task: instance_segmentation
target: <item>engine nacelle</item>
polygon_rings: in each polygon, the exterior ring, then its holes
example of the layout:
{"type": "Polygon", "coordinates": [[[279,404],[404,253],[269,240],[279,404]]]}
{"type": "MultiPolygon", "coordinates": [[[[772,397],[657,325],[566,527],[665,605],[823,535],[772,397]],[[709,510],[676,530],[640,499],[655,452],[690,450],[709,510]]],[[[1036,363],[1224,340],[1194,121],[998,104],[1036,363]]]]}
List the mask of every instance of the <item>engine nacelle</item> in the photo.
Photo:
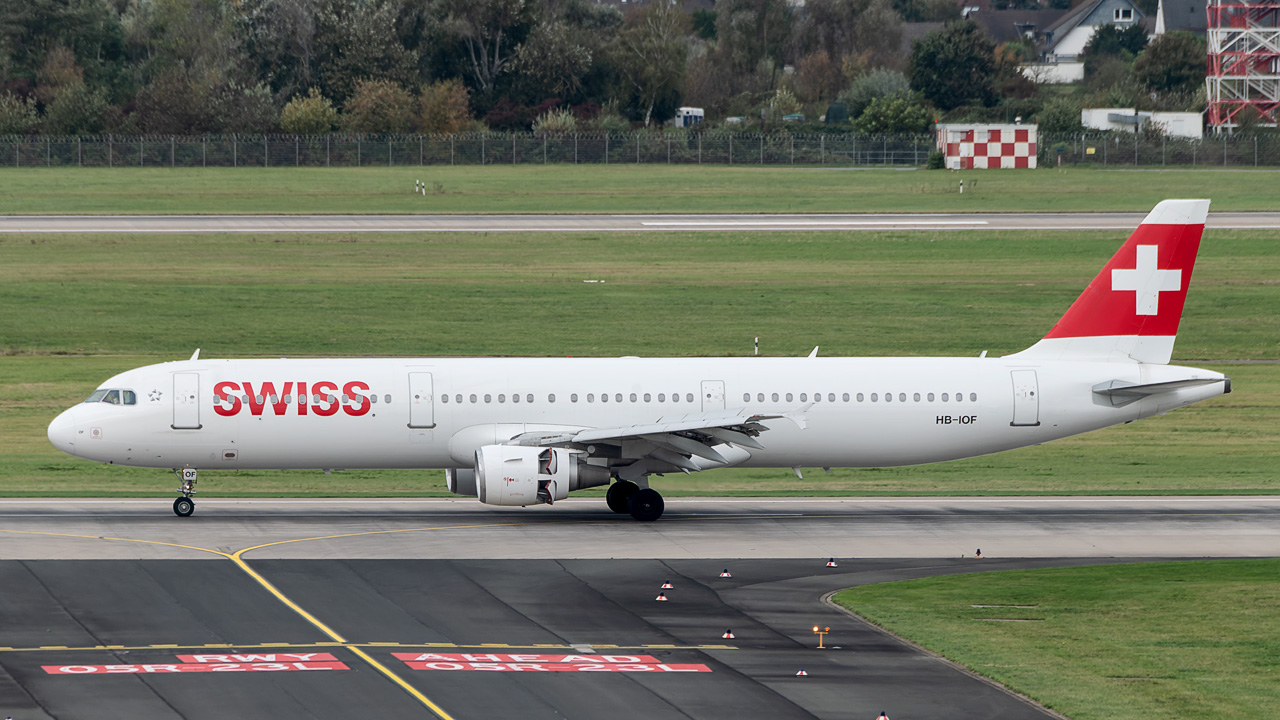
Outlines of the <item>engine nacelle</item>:
{"type": "Polygon", "coordinates": [[[570,491],[608,484],[610,480],[609,469],[581,462],[573,453],[562,449],[499,445],[487,445],[477,449],[474,479],[478,498],[483,503],[506,506],[525,506],[544,503],[549,504],[567,497],[570,491]]]}

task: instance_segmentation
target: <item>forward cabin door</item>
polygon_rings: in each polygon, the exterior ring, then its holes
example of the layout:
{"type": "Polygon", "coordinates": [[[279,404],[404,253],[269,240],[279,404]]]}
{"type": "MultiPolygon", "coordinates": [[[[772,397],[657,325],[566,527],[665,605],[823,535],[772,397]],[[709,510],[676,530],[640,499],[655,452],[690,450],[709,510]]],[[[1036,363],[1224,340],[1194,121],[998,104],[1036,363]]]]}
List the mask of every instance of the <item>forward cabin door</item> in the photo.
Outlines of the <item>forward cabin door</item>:
{"type": "Polygon", "coordinates": [[[200,429],[199,397],[200,385],[198,373],[173,373],[173,421],[171,427],[175,429],[200,429]]]}
{"type": "Polygon", "coordinates": [[[435,428],[432,373],[426,372],[409,372],[410,418],[408,425],[411,428],[435,428]]]}
{"type": "Polygon", "coordinates": [[[701,384],[702,392],[702,411],[721,410],[725,408],[725,386],[723,381],[704,380],[701,384]]]}
{"type": "Polygon", "coordinates": [[[1039,405],[1037,376],[1035,370],[1015,370],[1011,372],[1014,401],[1012,426],[1039,426],[1038,414],[1039,405]]]}

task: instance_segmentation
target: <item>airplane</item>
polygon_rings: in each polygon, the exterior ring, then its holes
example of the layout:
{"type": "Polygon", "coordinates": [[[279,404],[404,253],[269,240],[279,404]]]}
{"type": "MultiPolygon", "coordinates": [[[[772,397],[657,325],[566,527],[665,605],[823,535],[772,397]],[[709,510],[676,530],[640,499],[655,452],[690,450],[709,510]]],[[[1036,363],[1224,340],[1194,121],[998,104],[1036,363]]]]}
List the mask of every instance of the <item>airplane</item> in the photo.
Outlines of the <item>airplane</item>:
{"type": "Polygon", "coordinates": [[[939,462],[1019,448],[1144,418],[1231,392],[1230,378],[1218,372],[1169,364],[1210,201],[1164,200],[1149,214],[1045,337],[1026,350],[1001,357],[827,357],[795,357],[685,358],[505,358],[213,359],[199,357],[133,369],[113,377],[50,423],[47,436],[56,448],[78,457],[109,464],[173,469],[181,481],[173,512],[190,517],[199,470],[228,469],[444,468],[448,491],[497,506],[552,505],[576,490],[607,485],[606,504],[612,511],[650,522],[662,516],[665,502],[649,482],[650,476],[722,468],[887,467],[939,462]]]}

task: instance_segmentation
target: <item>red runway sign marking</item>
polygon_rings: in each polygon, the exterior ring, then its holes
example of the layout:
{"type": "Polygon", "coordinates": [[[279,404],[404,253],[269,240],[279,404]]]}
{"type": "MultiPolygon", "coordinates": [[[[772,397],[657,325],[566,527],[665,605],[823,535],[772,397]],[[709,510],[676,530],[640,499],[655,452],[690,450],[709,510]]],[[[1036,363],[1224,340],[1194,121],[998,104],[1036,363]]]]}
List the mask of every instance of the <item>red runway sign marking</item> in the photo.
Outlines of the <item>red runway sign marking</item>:
{"type": "Polygon", "coordinates": [[[712,672],[707,666],[699,664],[662,664],[654,656],[612,655],[555,655],[509,654],[394,653],[392,655],[414,670],[457,671],[538,672],[712,672]]]}
{"type": "Polygon", "coordinates": [[[47,665],[42,667],[48,675],[145,674],[172,673],[231,672],[279,672],[348,670],[348,666],[329,653],[270,653],[266,654],[236,655],[232,654],[186,655],[177,656],[179,663],[169,664],[68,665],[47,665]]]}

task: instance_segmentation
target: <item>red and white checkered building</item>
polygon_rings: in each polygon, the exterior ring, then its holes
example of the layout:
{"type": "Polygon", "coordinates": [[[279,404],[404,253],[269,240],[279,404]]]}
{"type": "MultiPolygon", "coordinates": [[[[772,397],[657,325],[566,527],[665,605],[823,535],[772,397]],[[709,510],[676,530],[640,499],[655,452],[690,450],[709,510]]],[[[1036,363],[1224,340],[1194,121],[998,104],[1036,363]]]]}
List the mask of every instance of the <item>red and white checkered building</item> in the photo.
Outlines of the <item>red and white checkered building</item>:
{"type": "Polygon", "coordinates": [[[1035,168],[1037,152],[1037,127],[1032,125],[952,124],[938,124],[937,129],[937,148],[945,154],[945,168],[952,169],[1035,168]]]}

